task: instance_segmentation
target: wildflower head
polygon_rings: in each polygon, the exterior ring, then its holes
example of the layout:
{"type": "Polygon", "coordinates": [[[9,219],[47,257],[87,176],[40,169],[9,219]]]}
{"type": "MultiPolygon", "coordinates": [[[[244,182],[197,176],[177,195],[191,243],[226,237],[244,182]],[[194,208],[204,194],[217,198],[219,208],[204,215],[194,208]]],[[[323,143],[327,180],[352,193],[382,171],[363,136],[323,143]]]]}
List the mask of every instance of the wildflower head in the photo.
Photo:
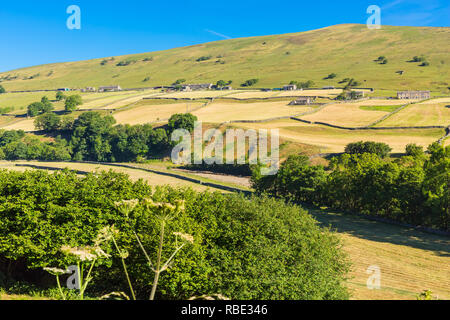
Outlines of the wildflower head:
{"type": "Polygon", "coordinates": [[[174,235],[182,239],[182,240],[190,243],[194,243],[194,237],[192,235],[186,234],[179,232],[175,232],[174,235]]]}
{"type": "Polygon", "coordinates": [[[115,205],[117,209],[127,217],[128,217],[131,212],[135,209],[139,202],[139,200],[135,199],[133,200],[123,200],[118,202],[114,202],[115,205]]]}
{"type": "Polygon", "coordinates": [[[66,274],[70,273],[66,270],[61,269],[57,268],[45,267],[44,270],[51,274],[55,276],[58,276],[66,274]]]}

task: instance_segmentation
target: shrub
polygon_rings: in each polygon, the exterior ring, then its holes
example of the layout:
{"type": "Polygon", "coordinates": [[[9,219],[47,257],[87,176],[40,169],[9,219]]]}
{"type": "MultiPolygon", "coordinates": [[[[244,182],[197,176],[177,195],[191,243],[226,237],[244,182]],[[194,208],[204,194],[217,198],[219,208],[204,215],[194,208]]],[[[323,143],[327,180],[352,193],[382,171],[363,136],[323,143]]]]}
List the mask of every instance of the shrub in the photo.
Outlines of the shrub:
{"type": "Polygon", "coordinates": [[[1,85],[0,86],[0,94],[6,93],[6,92],[5,88],[1,85]]]}
{"type": "Polygon", "coordinates": [[[415,144],[408,144],[406,147],[406,154],[407,156],[418,157],[423,157],[425,154],[422,146],[419,146],[415,144]]]}
{"type": "Polygon", "coordinates": [[[207,56],[203,56],[197,59],[196,61],[199,62],[210,60],[212,57],[211,55],[207,56]]]}

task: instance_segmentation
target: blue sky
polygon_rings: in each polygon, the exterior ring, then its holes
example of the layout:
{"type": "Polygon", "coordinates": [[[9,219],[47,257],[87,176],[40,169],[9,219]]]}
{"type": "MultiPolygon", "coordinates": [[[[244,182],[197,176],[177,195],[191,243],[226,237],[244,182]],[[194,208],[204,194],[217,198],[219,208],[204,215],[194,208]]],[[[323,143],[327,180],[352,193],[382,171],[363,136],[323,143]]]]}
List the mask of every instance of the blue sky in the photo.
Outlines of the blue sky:
{"type": "Polygon", "coordinates": [[[210,1],[184,0],[160,1],[148,0],[144,1],[130,0],[125,1],[83,0],[3,1],[0,10],[0,28],[2,37],[0,55],[0,71],[5,71],[40,64],[88,59],[161,50],[223,39],[305,31],[342,23],[365,23],[369,15],[366,12],[368,5],[378,5],[382,10],[382,24],[388,25],[419,26],[449,26],[450,5],[448,0],[342,0],[286,1],[246,0],[210,1]],[[70,5],[78,5],[81,10],[81,30],[70,30],[65,26],[69,15],[65,12],[70,5]]]}

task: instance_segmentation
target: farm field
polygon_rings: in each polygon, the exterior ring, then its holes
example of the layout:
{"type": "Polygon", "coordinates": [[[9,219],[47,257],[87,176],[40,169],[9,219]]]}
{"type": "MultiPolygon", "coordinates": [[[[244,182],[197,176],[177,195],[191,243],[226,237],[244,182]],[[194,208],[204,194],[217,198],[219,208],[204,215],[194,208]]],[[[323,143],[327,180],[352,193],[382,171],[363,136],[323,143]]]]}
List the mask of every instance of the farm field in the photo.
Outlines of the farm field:
{"type": "Polygon", "coordinates": [[[368,100],[364,101],[351,103],[341,103],[329,105],[325,108],[316,113],[302,117],[302,119],[315,122],[323,122],[335,125],[351,127],[362,127],[371,124],[389,113],[385,111],[375,111],[362,109],[361,107],[374,106],[384,106],[397,105],[400,103],[396,100],[368,100]]]}
{"type": "MultiPolygon", "coordinates": [[[[409,106],[380,123],[376,126],[446,126],[450,125],[450,108],[446,108],[447,103],[438,103],[437,100],[432,100],[417,104],[414,104],[409,106]]],[[[438,100],[444,100],[443,98],[438,100]]]]}
{"type": "Polygon", "coordinates": [[[344,242],[343,248],[348,253],[353,265],[348,283],[349,288],[353,291],[352,299],[361,300],[374,300],[387,299],[414,300],[418,294],[424,290],[430,290],[441,299],[450,299],[450,238],[425,233],[408,228],[368,220],[364,218],[352,215],[346,215],[333,212],[313,211],[312,215],[325,226],[330,226],[340,234],[344,242]],[[381,290],[369,290],[365,284],[369,276],[365,271],[371,266],[378,266],[381,270],[381,290]]]}
{"type": "Polygon", "coordinates": [[[132,180],[137,180],[142,179],[148,182],[152,186],[170,185],[174,187],[191,187],[197,191],[203,191],[207,190],[224,192],[224,191],[209,187],[202,186],[198,184],[167,176],[136,169],[124,168],[114,166],[106,165],[78,163],[64,162],[49,162],[27,161],[20,161],[12,162],[0,161],[0,170],[4,169],[20,171],[33,170],[32,166],[60,169],[68,168],[72,170],[87,172],[107,171],[111,170],[129,175],[132,180]],[[22,166],[15,166],[17,165],[24,165],[22,166]]]}
{"type": "MultiPolygon", "coordinates": [[[[101,96],[93,99],[88,95],[86,100],[84,100],[84,104],[77,108],[80,110],[98,108],[104,109],[115,108],[119,108],[140,100],[144,97],[152,96],[152,95],[158,93],[155,91],[150,91],[152,90],[144,92],[140,91],[130,92],[124,92],[101,96]]],[[[83,99],[86,98],[82,95],[83,99]]]]}
{"type": "Polygon", "coordinates": [[[328,89],[324,90],[305,90],[285,91],[280,92],[282,93],[277,94],[277,96],[321,96],[333,98],[339,95],[344,90],[340,89],[328,89]]]}
{"type": "Polygon", "coordinates": [[[201,98],[212,98],[232,95],[242,91],[236,90],[230,90],[218,91],[210,90],[206,90],[204,91],[180,92],[167,93],[163,94],[157,95],[157,97],[174,98],[190,98],[194,99],[201,98]]]}
{"type": "Polygon", "coordinates": [[[321,153],[335,153],[343,152],[347,144],[360,141],[368,141],[383,142],[389,144],[394,152],[404,152],[407,144],[414,143],[426,147],[440,138],[445,134],[444,129],[437,129],[381,130],[342,130],[319,125],[310,125],[292,120],[281,120],[279,121],[274,121],[261,124],[240,124],[240,127],[246,128],[263,129],[272,129],[279,128],[281,138],[292,141],[312,145],[319,147],[321,153]]]}
{"type": "Polygon", "coordinates": [[[117,112],[113,115],[118,124],[128,124],[132,125],[143,124],[160,121],[166,121],[174,114],[181,113],[185,113],[187,109],[191,110],[199,107],[204,103],[200,102],[184,102],[174,103],[168,102],[161,104],[154,104],[150,101],[143,100],[130,109],[117,112]]]}
{"type": "Polygon", "coordinates": [[[278,96],[279,92],[275,92],[271,91],[267,92],[261,91],[245,91],[243,92],[237,92],[233,94],[229,95],[227,95],[227,97],[234,98],[243,99],[262,98],[266,98],[278,96]]]}
{"type": "Polygon", "coordinates": [[[289,106],[289,101],[243,103],[227,102],[222,100],[213,103],[193,113],[201,120],[202,122],[221,123],[229,121],[248,120],[261,120],[279,117],[296,115],[313,110],[313,107],[301,106],[289,106]]]}

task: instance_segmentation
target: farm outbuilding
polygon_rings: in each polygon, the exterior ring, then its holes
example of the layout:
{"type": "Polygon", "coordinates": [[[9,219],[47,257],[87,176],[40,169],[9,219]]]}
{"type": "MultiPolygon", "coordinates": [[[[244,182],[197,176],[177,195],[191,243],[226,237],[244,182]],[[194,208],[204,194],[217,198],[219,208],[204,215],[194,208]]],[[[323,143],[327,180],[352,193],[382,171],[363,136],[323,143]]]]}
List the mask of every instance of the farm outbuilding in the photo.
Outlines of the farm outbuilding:
{"type": "Polygon", "coordinates": [[[114,86],[103,86],[99,87],[99,92],[111,92],[122,91],[122,88],[118,85],[114,86]]]}
{"type": "Polygon", "coordinates": [[[317,97],[300,97],[290,103],[289,105],[309,105],[315,102],[316,98],[317,97]]]}
{"type": "Polygon", "coordinates": [[[283,87],[283,90],[288,91],[293,91],[297,90],[297,85],[293,84],[295,85],[287,85],[283,87]]]}
{"type": "Polygon", "coordinates": [[[430,99],[431,97],[431,92],[429,91],[399,91],[397,94],[397,98],[400,99],[419,99],[417,100],[430,99]]]}

